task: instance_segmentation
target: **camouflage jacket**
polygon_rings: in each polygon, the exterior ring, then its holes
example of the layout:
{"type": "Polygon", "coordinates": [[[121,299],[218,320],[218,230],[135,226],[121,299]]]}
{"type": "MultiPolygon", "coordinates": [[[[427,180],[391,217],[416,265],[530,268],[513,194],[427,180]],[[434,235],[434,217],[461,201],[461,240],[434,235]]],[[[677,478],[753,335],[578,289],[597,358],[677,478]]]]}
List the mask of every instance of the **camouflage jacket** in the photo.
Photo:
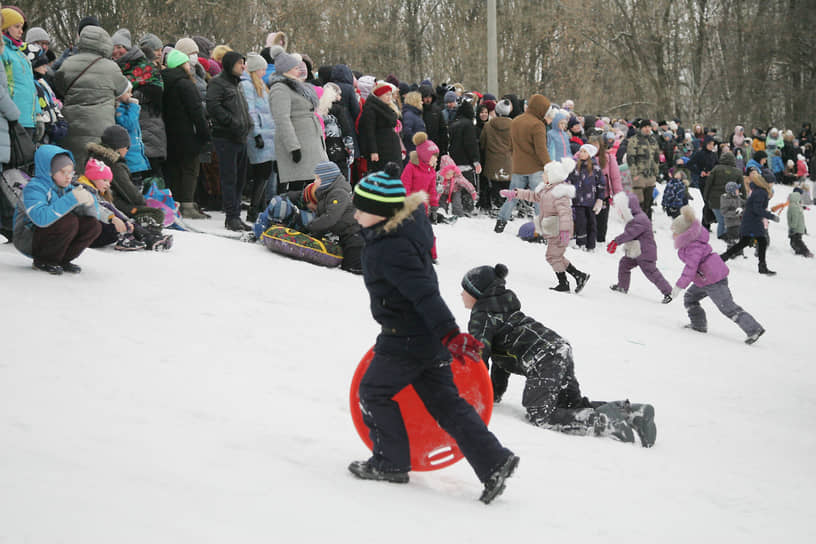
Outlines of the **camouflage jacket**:
{"type": "Polygon", "coordinates": [[[660,150],[656,140],[653,136],[645,136],[639,132],[628,139],[626,161],[629,167],[633,180],[633,187],[638,188],[655,185],[656,178],[658,171],[660,150]]]}

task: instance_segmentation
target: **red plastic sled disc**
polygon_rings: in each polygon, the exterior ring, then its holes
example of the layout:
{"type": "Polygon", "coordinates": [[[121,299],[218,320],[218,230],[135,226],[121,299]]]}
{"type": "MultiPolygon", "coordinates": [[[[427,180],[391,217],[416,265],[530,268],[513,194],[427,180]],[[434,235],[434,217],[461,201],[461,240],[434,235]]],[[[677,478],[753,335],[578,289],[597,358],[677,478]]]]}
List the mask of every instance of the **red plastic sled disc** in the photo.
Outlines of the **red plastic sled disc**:
{"type": "MultiPolygon", "coordinates": [[[[459,461],[463,456],[452,437],[441,428],[428,412],[412,386],[408,385],[393,398],[400,406],[409,440],[412,471],[429,471],[441,469],[459,461]]],[[[492,415],[493,401],[493,393],[492,384],[487,370],[483,362],[466,359],[466,363],[462,364],[461,360],[455,359],[451,365],[454,381],[462,397],[472,405],[484,422],[488,424],[492,415]]],[[[359,403],[359,389],[360,383],[374,355],[373,347],[367,352],[358,365],[352,380],[350,392],[350,410],[355,427],[359,435],[368,448],[372,448],[369,430],[363,421],[359,403]]]]}

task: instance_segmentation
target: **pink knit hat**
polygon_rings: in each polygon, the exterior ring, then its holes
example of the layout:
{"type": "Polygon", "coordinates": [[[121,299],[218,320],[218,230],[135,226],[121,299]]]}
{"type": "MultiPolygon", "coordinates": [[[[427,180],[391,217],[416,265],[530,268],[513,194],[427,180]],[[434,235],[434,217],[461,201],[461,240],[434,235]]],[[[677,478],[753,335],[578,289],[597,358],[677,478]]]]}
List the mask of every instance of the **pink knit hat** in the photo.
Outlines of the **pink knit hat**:
{"type": "Polygon", "coordinates": [[[103,162],[99,160],[91,158],[86,163],[84,174],[90,181],[104,180],[111,181],[113,177],[111,169],[103,162]]]}
{"type": "Polygon", "coordinates": [[[427,164],[429,163],[433,155],[439,155],[439,147],[431,140],[430,140],[425,132],[417,132],[414,136],[412,140],[416,147],[417,156],[422,163],[427,164]]]}

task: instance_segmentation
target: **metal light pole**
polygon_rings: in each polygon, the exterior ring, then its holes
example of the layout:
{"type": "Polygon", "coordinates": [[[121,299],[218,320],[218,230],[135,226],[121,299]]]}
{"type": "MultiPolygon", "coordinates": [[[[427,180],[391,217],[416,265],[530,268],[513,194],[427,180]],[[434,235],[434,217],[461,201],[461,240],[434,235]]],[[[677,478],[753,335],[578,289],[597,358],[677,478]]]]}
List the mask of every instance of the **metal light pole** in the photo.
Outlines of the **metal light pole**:
{"type": "Polygon", "coordinates": [[[497,59],[497,28],[496,21],[497,15],[496,0],[487,0],[487,91],[498,97],[498,82],[497,59]]]}

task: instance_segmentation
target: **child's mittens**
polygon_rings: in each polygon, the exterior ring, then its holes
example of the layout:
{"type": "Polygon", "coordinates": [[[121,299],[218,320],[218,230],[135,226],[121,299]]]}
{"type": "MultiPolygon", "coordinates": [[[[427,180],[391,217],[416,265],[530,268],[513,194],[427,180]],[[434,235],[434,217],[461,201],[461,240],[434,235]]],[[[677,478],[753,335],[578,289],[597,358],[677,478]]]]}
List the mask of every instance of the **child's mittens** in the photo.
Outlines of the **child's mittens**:
{"type": "Polygon", "coordinates": [[[670,295],[672,299],[673,300],[677,299],[680,294],[683,290],[683,289],[676,285],[672,288],[672,290],[670,295]]]}
{"type": "Polygon", "coordinates": [[[516,197],[516,190],[514,189],[503,189],[499,191],[500,196],[501,196],[507,199],[515,199],[516,197]]]}
{"type": "Polygon", "coordinates": [[[603,203],[601,199],[596,199],[596,201],[592,209],[593,213],[597,216],[601,211],[603,207],[603,203]]]}
{"type": "Polygon", "coordinates": [[[449,332],[442,340],[442,342],[454,358],[459,359],[468,358],[477,360],[481,360],[481,351],[485,345],[473,336],[467,333],[461,333],[458,328],[449,332]]]}
{"type": "Polygon", "coordinates": [[[542,182],[538,184],[534,190],[535,194],[539,195],[546,189],[547,185],[543,182],[542,182]]]}
{"type": "Polygon", "coordinates": [[[93,195],[82,186],[78,186],[73,189],[72,193],[74,196],[78,204],[87,206],[89,205],[93,205],[94,201],[93,195]]]}
{"type": "Polygon", "coordinates": [[[566,230],[561,230],[559,233],[559,237],[560,245],[562,246],[566,246],[569,244],[570,238],[570,231],[566,230]]]}
{"type": "Polygon", "coordinates": [[[608,244],[606,249],[608,253],[613,254],[616,252],[617,247],[617,243],[613,240],[608,244]]]}

